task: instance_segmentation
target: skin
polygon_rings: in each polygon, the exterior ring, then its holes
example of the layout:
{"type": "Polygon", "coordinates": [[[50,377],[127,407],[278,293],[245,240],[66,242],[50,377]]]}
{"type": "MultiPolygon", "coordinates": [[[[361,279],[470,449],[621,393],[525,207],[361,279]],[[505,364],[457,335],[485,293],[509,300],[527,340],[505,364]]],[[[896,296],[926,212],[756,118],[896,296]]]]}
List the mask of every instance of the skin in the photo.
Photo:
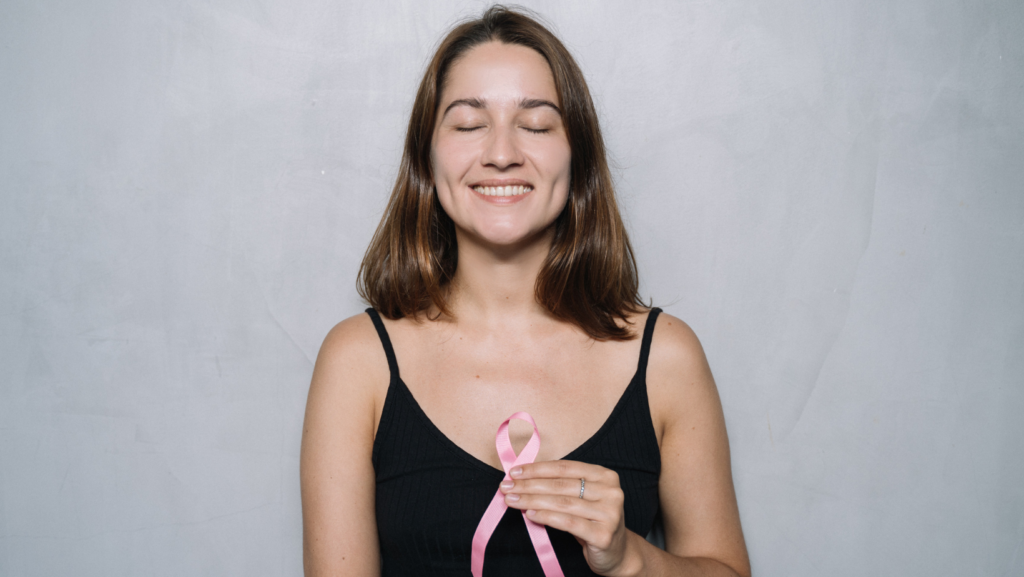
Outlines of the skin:
{"type": "MultiPolygon", "coordinates": [[[[647,373],[648,397],[662,458],[659,490],[668,551],[658,549],[624,527],[623,495],[616,472],[599,466],[559,459],[587,440],[604,423],[635,371],[641,340],[596,342],[573,326],[553,318],[534,300],[534,284],[552,240],[552,223],[566,202],[571,153],[559,112],[553,77],[543,57],[529,48],[492,42],[473,48],[452,66],[442,97],[432,145],[433,172],[439,200],[455,223],[460,258],[451,293],[454,318],[385,320],[404,380],[426,414],[446,436],[476,458],[498,469],[501,465],[493,445],[498,424],[517,410],[531,412],[544,436],[536,462],[512,471],[513,483],[501,487],[509,507],[525,510],[533,521],[574,534],[594,572],[610,576],[699,575],[751,575],[732,483],[728,443],[718,394],[700,343],[685,322],[663,313],[656,323],[647,373]],[[533,189],[520,197],[488,198],[472,190],[475,184],[517,181],[533,189]],[[579,499],[580,478],[586,478],[585,498],[579,499]]],[[[301,470],[306,575],[379,575],[379,556],[374,509],[375,478],[370,456],[389,381],[387,361],[368,315],[343,320],[328,334],[320,351],[309,392],[302,445],[301,470]]],[[[528,424],[513,419],[509,432],[516,452],[522,449],[533,430],[528,424]]],[[[633,331],[643,330],[646,311],[629,319],[633,331]]]]}

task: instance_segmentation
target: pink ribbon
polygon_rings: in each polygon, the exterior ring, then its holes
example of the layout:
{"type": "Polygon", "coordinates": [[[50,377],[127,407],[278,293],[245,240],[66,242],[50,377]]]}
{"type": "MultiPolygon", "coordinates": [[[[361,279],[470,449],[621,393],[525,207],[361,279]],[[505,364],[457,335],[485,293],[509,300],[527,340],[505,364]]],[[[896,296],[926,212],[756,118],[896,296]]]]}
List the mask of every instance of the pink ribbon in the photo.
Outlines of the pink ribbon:
{"type": "MultiPolygon", "coordinates": [[[[503,481],[511,479],[509,472],[516,466],[533,463],[539,451],[540,443],[539,431],[531,415],[525,412],[517,412],[504,421],[499,427],[496,437],[496,447],[505,475],[503,481]],[[533,434],[520,454],[516,455],[509,438],[508,427],[511,419],[519,419],[530,423],[533,427],[533,434]]],[[[471,570],[474,577],[482,577],[485,550],[488,542],[508,507],[505,503],[503,494],[499,488],[482,518],[474,535],[472,543],[471,570]]],[[[522,514],[534,548],[546,577],[564,577],[545,527],[531,521],[523,510],[522,514]]]]}

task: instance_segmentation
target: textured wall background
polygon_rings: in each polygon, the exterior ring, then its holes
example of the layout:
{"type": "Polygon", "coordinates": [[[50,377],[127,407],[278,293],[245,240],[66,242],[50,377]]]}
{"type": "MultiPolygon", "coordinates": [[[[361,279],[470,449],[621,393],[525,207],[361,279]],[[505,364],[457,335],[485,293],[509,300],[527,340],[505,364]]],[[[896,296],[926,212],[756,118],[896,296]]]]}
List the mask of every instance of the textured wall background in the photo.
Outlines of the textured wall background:
{"type": "MultiPolygon", "coordinates": [[[[716,373],[728,417],[739,500],[755,573],[762,576],[927,575],[1024,576],[1024,9],[1019,0],[792,0],[669,2],[534,2],[580,59],[598,103],[648,296],[697,329],[716,373]]],[[[357,266],[389,192],[416,83],[432,46],[455,18],[481,11],[480,2],[116,1],[2,0],[0,18],[0,575],[301,575],[298,450],[307,384],[320,341],[332,324],[363,309],[352,288],[357,266]]]]}

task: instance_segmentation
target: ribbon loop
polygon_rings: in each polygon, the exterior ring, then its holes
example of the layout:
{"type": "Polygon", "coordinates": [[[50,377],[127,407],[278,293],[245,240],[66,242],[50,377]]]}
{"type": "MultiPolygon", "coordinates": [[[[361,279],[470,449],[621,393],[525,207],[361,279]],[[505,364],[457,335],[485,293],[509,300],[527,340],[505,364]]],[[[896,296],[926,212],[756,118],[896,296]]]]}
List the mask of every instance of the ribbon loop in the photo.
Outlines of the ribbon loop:
{"type": "MultiPolygon", "coordinates": [[[[503,481],[511,478],[509,473],[515,466],[533,463],[539,453],[540,441],[539,431],[531,415],[525,412],[515,412],[499,426],[496,437],[496,446],[498,455],[505,473],[503,481]],[[513,419],[520,419],[533,425],[533,433],[523,450],[517,455],[512,447],[508,432],[509,423],[513,419]]],[[[473,577],[482,577],[485,550],[486,546],[508,507],[504,501],[504,494],[498,489],[482,518],[475,532],[472,543],[471,569],[473,577]]],[[[527,530],[546,577],[564,577],[549,537],[544,526],[535,523],[526,516],[526,511],[522,511],[527,530]]]]}

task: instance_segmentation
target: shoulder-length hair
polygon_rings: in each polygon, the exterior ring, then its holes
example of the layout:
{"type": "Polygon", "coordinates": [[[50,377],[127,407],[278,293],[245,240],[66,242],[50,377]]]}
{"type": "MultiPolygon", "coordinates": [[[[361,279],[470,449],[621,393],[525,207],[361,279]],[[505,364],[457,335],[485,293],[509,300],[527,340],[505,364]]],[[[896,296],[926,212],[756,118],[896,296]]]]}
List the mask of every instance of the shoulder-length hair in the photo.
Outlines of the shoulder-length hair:
{"type": "Polygon", "coordinates": [[[446,76],[453,64],[473,47],[492,41],[525,46],[543,55],[552,71],[571,152],[570,185],[567,204],[555,221],[553,243],[535,284],[535,297],[554,317],[573,323],[595,339],[627,340],[634,336],[623,321],[644,306],[639,297],[635,258],[618,210],[597,115],[583,74],[565,46],[544,26],[522,12],[494,5],[479,18],[461,23],[451,30],[439,45],[421,81],[412,110],[399,171],[387,208],[362,261],[357,282],[358,294],[387,318],[414,316],[434,306],[442,315],[451,315],[447,292],[459,261],[454,224],[438,202],[431,171],[431,143],[446,76]]]}

